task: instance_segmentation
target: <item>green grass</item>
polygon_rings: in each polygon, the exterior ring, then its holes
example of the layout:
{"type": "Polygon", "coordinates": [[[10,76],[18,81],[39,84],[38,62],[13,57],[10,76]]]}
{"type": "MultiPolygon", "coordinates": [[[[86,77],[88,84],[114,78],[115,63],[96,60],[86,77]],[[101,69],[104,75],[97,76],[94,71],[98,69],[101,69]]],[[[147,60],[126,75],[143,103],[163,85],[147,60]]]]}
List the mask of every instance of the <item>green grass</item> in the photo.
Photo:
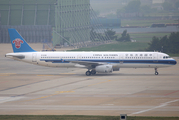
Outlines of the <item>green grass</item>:
{"type": "Polygon", "coordinates": [[[138,41],[136,42],[148,42],[152,41],[153,36],[160,37],[162,37],[166,35],[168,36],[172,33],[135,33],[137,34],[134,33],[129,35],[132,36],[130,37],[136,40],[138,41]]]}
{"type": "Polygon", "coordinates": [[[157,17],[170,16],[178,16],[179,15],[178,11],[168,12],[170,11],[164,11],[162,12],[156,12],[150,13],[146,15],[146,16],[150,17],[148,16],[153,17],[157,17]]]}
{"type": "Polygon", "coordinates": [[[134,26],[146,26],[150,27],[153,23],[165,23],[163,24],[170,23],[179,23],[177,21],[171,20],[121,20],[121,26],[127,26],[125,25],[134,26]]]}
{"type": "Polygon", "coordinates": [[[139,51],[143,50],[148,47],[148,43],[144,42],[132,42],[134,43],[130,42],[116,42],[118,43],[108,44],[102,45],[94,47],[88,48],[82,48],[74,50],[72,51],[139,51]]]}
{"type": "MultiPolygon", "coordinates": [[[[78,116],[73,115],[69,116],[71,115],[42,115],[44,116],[40,115],[0,115],[0,120],[120,120],[120,116],[82,116],[76,115],[78,116]]],[[[179,118],[177,117],[133,117],[129,116],[128,115],[127,120],[178,120],[179,118]]]]}
{"type": "MultiPolygon", "coordinates": [[[[168,36],[172,33],[131,33],[129,34],[132,39],[137,40],[137,42],[145,42],[150,43],[148,42],[152,41],[153,36],[160,37],[162,37],[166,35],[168,36]]],[[[119,38],[120,36],[121,38],[121,34],[117,34],[119,38]]]]}
{"type": "Polygon", "coordinates": [[[166,35],[170,35],[172,33],[130,33],[130,36],[137,37],[148,37],[152,38],[154,36],[158,37],[162,37],[166,35]]]}

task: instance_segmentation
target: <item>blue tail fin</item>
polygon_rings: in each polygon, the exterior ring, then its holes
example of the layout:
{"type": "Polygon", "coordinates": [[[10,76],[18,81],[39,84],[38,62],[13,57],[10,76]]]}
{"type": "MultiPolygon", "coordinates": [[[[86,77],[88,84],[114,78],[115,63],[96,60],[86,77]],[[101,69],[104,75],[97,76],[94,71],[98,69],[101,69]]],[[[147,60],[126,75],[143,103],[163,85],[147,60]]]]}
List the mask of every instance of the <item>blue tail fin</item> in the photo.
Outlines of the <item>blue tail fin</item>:
{"type": "Polygon", "coordinates": [[[8,29],[9,34],[11,41],[12,47],[14,52],[36,52],[36,51],[32,49],[22,37],[16,30],[17,29],[10,28],[12,29],[8,29]]]}

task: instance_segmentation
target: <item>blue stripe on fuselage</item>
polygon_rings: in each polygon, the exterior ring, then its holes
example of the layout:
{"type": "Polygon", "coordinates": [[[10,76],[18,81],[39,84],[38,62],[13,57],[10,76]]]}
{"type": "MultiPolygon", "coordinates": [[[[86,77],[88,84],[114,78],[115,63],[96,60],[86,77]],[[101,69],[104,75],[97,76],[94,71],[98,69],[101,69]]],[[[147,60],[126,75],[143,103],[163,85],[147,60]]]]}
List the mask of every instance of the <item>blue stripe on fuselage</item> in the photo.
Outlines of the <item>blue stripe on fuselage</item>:
{"type": "Polygon", "coordinates": [[[50,62],[55,63],[69,63],[71,61],[78,61],[93,62],[97,62],[112,63],[118,63],[123,62],[124,65],[125,63],[128,64],[162,64],[175,65],[177,62],[174,60],[101,60],[97,59],[99,60],[96,60],[92,59],[94,60],[88,59],[84,60],[70,59],[65,59],[61,60],[57,59],[40,59],[40,61],[50,62]]]}

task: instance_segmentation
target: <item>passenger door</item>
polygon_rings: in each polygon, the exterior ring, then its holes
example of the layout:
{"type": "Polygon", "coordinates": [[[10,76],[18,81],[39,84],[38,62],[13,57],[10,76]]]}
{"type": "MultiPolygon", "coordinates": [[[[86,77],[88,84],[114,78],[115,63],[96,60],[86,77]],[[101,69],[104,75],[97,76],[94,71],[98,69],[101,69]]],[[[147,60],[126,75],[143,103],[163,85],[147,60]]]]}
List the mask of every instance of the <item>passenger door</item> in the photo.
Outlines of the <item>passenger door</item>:
{"type": "Polygon", "coordinates": [[[38,54],[34,53],[32,55],[32,62],[37,62],[37,55],[38,54]]]}
{"type": "Polygon", "coordinates": [[[158,62],[158,53],[154,53],[153,56],[153,62],[158,62]]]}

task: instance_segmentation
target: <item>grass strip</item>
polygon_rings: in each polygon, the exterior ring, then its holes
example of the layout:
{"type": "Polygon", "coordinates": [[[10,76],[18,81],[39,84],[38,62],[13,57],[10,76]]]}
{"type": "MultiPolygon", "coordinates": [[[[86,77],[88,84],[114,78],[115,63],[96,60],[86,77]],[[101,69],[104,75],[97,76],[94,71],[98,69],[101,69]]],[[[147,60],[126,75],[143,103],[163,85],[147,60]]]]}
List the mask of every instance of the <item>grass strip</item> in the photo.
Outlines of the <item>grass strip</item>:
{"type": "Polygon", "coordinates": [[[148,43],[144,42],[116,42],[118,43],[108,44],[102,45],[94,47],[87,48],[83,48],[72,50],[75,51],[139,51],[143,50],[148,47],[148,43]]]}

